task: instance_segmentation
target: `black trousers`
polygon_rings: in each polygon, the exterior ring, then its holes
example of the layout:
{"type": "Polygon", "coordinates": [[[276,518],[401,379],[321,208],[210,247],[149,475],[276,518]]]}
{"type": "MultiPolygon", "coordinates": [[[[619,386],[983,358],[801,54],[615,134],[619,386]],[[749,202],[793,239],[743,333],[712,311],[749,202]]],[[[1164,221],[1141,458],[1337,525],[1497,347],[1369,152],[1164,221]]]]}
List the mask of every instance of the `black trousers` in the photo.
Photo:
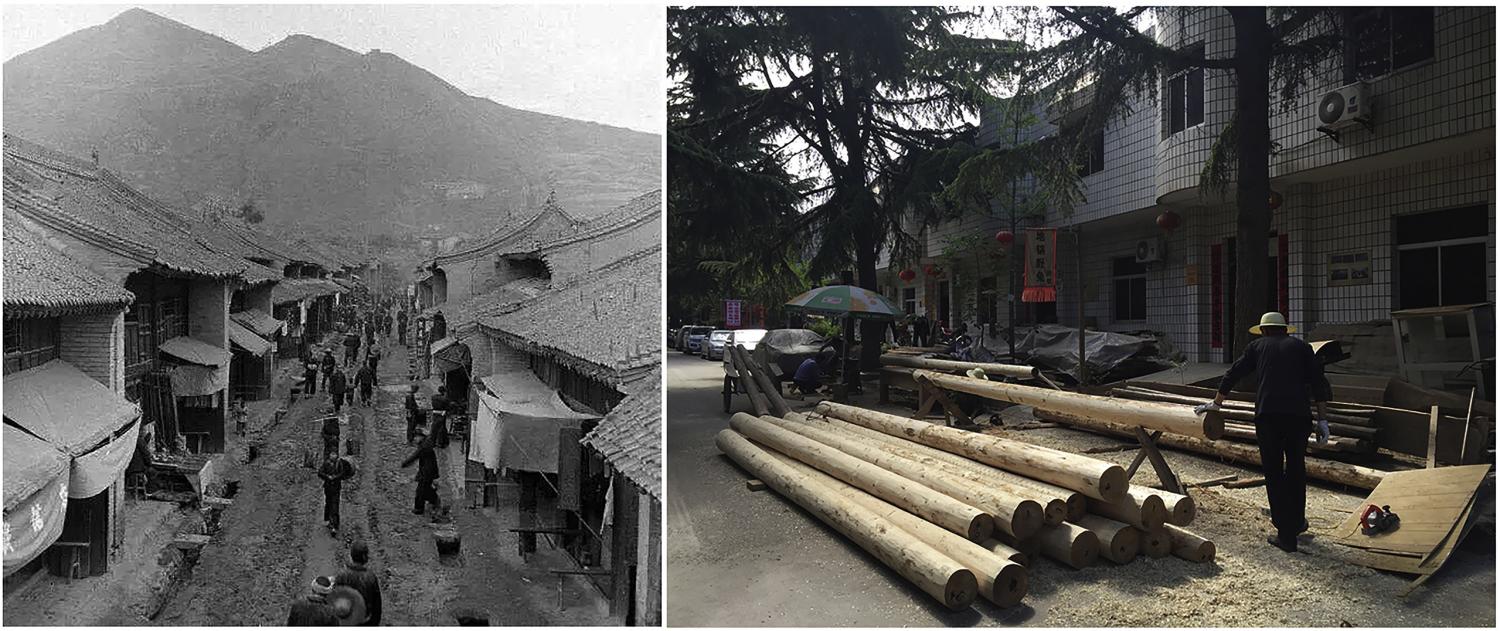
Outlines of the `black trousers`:
{"type": "Polygon", "coordinates": [[[323,519],[336,529],[339,527],[340,496],[340,485],[330,485],[324,484],[324,490],[325,500],[324,504],[323,519]]]}
{"type": "Polygon", "coordinates": [[[1255,422],[1256,432],[1273,524],[1282,542],[1294,541],[1305,520],[1306,488],[1305,456],[1308,439],[1313,431],[1311,417],[1267,414],[1257,416],[1255,422]]]}
{"type": "Polygon", "coordinates": [[[346,396],[342,393],[333,394],[331,399],[333,404],[335,414],[341,413],[340,412],[346,396]]]}
{"type": "Polygon", "coordinates": [[[433,485],[431,480],[418,480],[414,501],[414,511],[421,513],[425,511],[426,504],[430,502],[435,506],[441,506],[441,501],[433,485]]]}

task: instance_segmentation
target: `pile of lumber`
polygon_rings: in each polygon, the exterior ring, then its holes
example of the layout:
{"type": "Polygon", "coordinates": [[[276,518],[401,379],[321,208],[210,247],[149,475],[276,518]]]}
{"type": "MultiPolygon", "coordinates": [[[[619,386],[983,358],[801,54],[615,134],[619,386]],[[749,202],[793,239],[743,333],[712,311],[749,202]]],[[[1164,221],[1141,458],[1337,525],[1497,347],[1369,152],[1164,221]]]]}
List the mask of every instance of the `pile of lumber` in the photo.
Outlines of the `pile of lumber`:
{"type": "Polygon", "coordinates": [[[994,436],[979,434],[851,406],[823,401],[814,415],[791,413],[780,416],[735,414],[717,438],[717,447],[747,472],[835,529],[946,606],[960,610],[980,596],[1002,607],[1018,604],[1027,592],[1030,571],[1037,568],[1042,555],[1075,569],[1091,565],[1101,557],[1121,565],[1143,555],[1156,558],[1174,555],[1197,563],[1213,561],[1215,544],[1184,529],[1193,519],[1196,510],[1190,497],[1130,484],[1122,468],[1097,459],[994,436]]]}
{"type": "MultiPolygon", "coordinates": [[[[1327,444],[1318,444],[1315,437],[1309,438],[1309,450],[1316,452],[1338,452],[1368,454],[1376,451],[1378,430],[1373,419],[1374,408],[1337,403],[1330,403],[1329,410],[1330,439],[1327,444]]],[[[1224,438],[1241,442],[1255,443],[1254,416],[1254,404],[1246,401],[1226,400],[1220,413],[1224,419],[1224,438]]],[[[1122,385],[1110,389],[1115,398],[1163,403],[1177,406],[1189,412],[1195,406],[1209,402],[1213,399],[1177,394],[1136,385],[1122,385]]]]}

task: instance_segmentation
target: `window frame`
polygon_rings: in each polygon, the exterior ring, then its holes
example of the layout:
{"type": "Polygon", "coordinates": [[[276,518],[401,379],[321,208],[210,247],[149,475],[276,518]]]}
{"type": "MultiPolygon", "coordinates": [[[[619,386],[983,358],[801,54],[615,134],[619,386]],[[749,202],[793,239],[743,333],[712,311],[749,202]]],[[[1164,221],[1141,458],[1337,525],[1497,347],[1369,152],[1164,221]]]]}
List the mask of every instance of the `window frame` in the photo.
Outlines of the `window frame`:
{"type": "Polygon", "coordinates": [[[1085,177],[1099,173],[1105,170],[1105,129],[1102,128],[1085,140],[1086,145],[1081,148],[1077,173],[1081,177],[1085,177]]]}
{"type": "Polygon", "coordinates": [[[1344,73],[1346,82],[1372,82],[1431,63],[1436,59],[1437,47],[1435,6],[1375,6],[1371,7],[1350,7],[1343,17],[1343,26],[1347,52],[1344,57],[1344,73]],[[1427,23],[1432,30],[1426,56],[1397,66],[1395,52],[1397,30],[1394,25],[1405,21],[1396,19],[1395,9],[1410,10],[1424,10],[1429,12],[1427,23]],[[1354,23],[1363,16],[1377,12],[1384,23],[1379,27],[1383,29],[1385,63],[1380,72],[1367,75],[1361,75],[1360,47],[1354,45],[1360,35],[1354,23]]]}
{"type": "MultiPolygon", "coordinates": [[[[1163,119],[1164,138],[1168,138],[1206,124],[1206,112],[1207,106],[1205,69],[1200,66],[1185,65],[1165,72],[1162,81],[1162,98],[1165,108],[1163,119]],[[1189,120],[1192,107],[1188,107],[1189,88],[1192,84],[1191,76],[1197,73],[1198,119],[1195,123],[1189,120]],[[1181,104],[1183,125],[1180,129],[1173,129],[1173,107],[1181,104]],[[1172,99],[1172,84],[1180,78],[1182,82],[1182,98],[1178,100],[1172,99]]],[[[1201,53],[1204,47],[1202,41],[1180,48],[1184,53],[1201,53]]]]}
{"type": "MultiPolygon", "coordinates": [[[[1136,323],[1148,321],[1148,306],[1146,302],[1148,273],[1144,267],[1138,271],[1122,274],[1116,269],[1120,261],[1127,261],[1130,266],[1140,265],[1135,262],[1133,255],[1124,257],[1114,257],[1111,262],[1111,307],[1112,323],[1136,323]],[[1129,317],[1135,313],[1129,313],[1123,318],[1119,310],[1120,304],[1119,295],[1121,282],[1125,282],[1127,288],[1133,288],[1135,281],[1140,281],[1140,313],[1138,318],[1129,317]]],[[[1135,293],[1131,291],[1129,297],[1129,306],[1133,312],[1135,293]]]]}
{"type": "Polygon", "coordinates": [[[60,357],[60,318],[25,318],[13,320],[4,324],[3,372],[7,375],[37,367],[60,357]]]}

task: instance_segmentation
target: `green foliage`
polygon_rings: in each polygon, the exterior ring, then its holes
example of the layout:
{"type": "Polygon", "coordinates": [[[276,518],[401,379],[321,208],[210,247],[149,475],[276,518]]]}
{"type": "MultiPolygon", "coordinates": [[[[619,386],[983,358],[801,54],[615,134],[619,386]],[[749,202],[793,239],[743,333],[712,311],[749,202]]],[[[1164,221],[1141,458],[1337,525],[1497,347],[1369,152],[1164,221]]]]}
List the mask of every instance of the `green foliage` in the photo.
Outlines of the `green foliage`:
{"type": "Polygon", "coordinates": [[[842,336],[842,330],[838,321],[830,318],[809,318],[806,322],[806,328],[815,332],[824,338],[838,338],[842,336]]]}

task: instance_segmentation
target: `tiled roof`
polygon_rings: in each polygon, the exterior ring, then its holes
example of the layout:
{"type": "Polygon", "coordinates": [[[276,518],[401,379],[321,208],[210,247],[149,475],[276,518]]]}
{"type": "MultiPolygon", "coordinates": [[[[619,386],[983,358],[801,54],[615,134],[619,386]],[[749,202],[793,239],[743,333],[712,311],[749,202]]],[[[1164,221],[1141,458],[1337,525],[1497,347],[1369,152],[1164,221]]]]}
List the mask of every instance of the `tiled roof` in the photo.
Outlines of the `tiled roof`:
{"type": "Polygon", "coordinates": [[[279,304],[287,302],[299,301],[305,298],[332,294],[345,291],[340,285],[329,280],[309,278],[284,278],[272,288],[272,304],[279,304]]]}
{"type": "Polygon", "coordinates": [[[661,245],[657,244],[580,276],[578,280],[544,293],[508,312],[479,316],[478,323],[508,340],[511,344],[554,355],[575,368],[609,383],[620,383],[630,373],[659,363],[662,338],[659,325],[661,290],[661,245]]]}
{"type": "Polygon", "coordinates": [[[540,250],[545,251],[577,243],[593,240],[644,222],[660,220],[662,207],[662,197],[659,189],[633,199],[605,214],[591,220],[580,227],[576,234],[564,236],[542,246],[540,250]]]}
{"type": "Polygon", "coordinates": [[[4,194],[7,199],[7,206],[48,229],[64,233],[147,265],[154,264],[175,272],[214,277],[230,277],[242,273],[246,267],[245,261],[212,249],[193,237],[182,219],[166,207],[133,189],[105,169],[20,139],[10,134],[4,134],[4,194]]]}
{"type": "MultiPolygon", "coordinates": [[[[583,223],[569,215],[559,207],[551,206],[542,209],[536,214],[511,228],[502,227],[480,241],[478,245],[467,249],[438,256],[423,262],[423,268],[429,268],[434,265],[441,266],[452,262],[472,260],[476,257],[497,253],[527,251],[540,247],[544,241],[540,235],[535,234],[535,230],[549,218],[560,219],[564,225],[569,226],[569,232],[574,234],[583,223]]],[[[548,236],[545,241],[554,241],[555,237],[548,236]]]]}
{"type": "Polygon", "coordinates": [[[125,308],[135,299],[132,293],[100,276],[47,244],[44,237],[26,226],[24,221],[10,207],[11,198],[6,196],[3,229],[4,309],[6,317],[54,317],[58,315],[115,311],[125,308]]]}
{"type": "Polygon", "coordinates": [[[623,475],[655,498],[661,499],[661,467],[662,463],[661,438],[661,417],[663,409],[660,390],[661,368],[659,364],[626,386],[626,396],[581,442],[599,452],[601,456],[623,475]]]}

